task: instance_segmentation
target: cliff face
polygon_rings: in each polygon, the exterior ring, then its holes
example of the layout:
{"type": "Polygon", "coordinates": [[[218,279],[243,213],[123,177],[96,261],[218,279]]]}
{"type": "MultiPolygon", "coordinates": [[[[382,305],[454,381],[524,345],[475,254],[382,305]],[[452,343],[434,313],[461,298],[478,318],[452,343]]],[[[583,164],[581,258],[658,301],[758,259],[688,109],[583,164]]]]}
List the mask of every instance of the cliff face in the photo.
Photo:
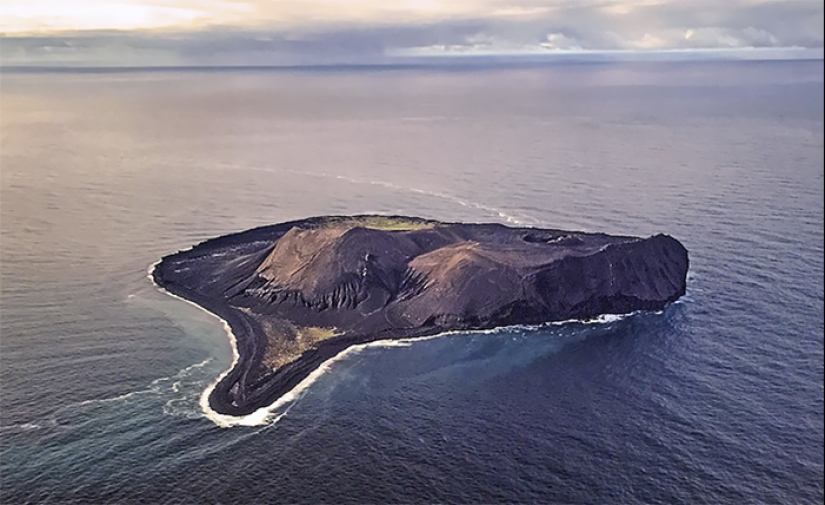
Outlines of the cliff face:
{"type": "Polygon", "coordinates": [[[225,317],[231,316],[249,344],[240,348],[242,373],[230,374],[213,394],[212,407],[225,413],[244,413],[277,398],[329,356],[354,343],[384,338],[429,334],[455,329],[478,329],[513,324],[528,324],[596,316],[600,314],[660,309],[684,294],[688,260],[687,250],[676,240],[663,234],[644,239],[552,230],[513,228],[492,224],[448,224],[416,219],[360,216],[352,218],[319,218],[267,227],[208,241],[190,250],[164,259],[154,273],[157,283],[225,317]],[[289,349],[295,356],[273,356],[273,350],[289,349]],[[273,360],[281,364],[276,371],[264,366],[273,360]],[[301,330],[306,328],[325,329],[314,333],[301,330]]]}

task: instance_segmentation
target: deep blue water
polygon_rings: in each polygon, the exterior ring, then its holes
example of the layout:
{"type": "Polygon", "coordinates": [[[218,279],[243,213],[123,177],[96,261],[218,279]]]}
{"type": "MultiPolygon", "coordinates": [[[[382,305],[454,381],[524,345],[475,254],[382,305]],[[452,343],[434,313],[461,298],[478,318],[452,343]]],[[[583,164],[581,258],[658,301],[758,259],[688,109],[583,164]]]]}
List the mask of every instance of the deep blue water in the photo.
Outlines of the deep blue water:
{"type": "Polygon", "coordinates": [[[0,89],[0,254],[1,503],[640,503],[823,503],[823,65],[821,61],[798,62],[565,64],[543,68],[298,71],[195,71],[3,73],[0,89]],[[617,321],[449,335],[404,346],[368,348],[343,358],[266,425],[222,429],[203,416],[199,395],[232,361],[228,337],[215,317],[155,290],[145,272],[160,257],[210,237],[252,227],[315,215],[371,212],[415,215],[444,220],[487,221],[638,235],[669,233],[687,245],[691,261],[687,296],[660,314],[636,314],[617,321]]]}

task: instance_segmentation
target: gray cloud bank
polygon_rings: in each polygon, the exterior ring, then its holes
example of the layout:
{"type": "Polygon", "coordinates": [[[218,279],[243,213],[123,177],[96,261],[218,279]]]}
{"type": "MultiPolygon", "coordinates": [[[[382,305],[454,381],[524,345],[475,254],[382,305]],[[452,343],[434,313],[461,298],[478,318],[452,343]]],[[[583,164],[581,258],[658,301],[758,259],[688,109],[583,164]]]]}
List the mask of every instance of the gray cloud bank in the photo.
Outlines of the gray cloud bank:
{"type": "Polygon", "coordinates": [[[589,1],[572,2],[542,10],[541,2],[519,1],[519,7],[530,15],[496,16],[418,22],[325,24],[322,28],[303,27],[288,29],[217,27],[195,31],[95,31],[0,37],[0,63],[5,66],[28,65],[176,66],[181,65],[282,65],[379,64],[458,56],[530,56],[534,57],[597,54],[652,55],[673,54],[731,54],[765,56],[823,58],[823,4],[821,0],[763,1],[736,0],[711,2],[680,0],[634,3],[617,13],[615,6],[589,1]]]}

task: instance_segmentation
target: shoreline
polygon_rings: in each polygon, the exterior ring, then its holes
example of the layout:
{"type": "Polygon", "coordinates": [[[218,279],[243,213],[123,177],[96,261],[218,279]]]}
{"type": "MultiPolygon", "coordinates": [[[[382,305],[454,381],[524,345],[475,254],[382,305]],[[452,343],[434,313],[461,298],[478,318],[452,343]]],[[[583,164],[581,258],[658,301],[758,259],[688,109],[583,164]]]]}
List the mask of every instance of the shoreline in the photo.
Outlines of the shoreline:
{"type": "Polygon", "coordinates": [[[226,319],[191,300],[170,291],[157,283],[154,277],[155,268],[161,263],[162,259],[155,262],[148,267],[148,276],[154,287],[164,294],[193,306],[218,319],[228,337],[232,351],[233,358],[229,368],[220,373],[200,395],[199,404],[206,418],[221,428],[228,428],[236,426],[245,426],[249,427],[272,424],[282,417],[286,412],[272,420],[273,412],[289,403],[299,399],[298,395],[316,381],[335,362],[345,357],[349,354],[371,347],[405,347],[412,342],[437,338],[461,332],[455,331],[450,331],[428,336],[378,340],[351,345],[324,361],[306,377],[290,390],[282,395],[272,403],[261,407],[249,414],[241,416],[236,416],[220,413],[211,408],[209,399],[216,386],[235,369],[240,359],[237,342],[237,338],[230,324],[226,319]]]}
{"type": "Polygon", "coordinates": [[[420,338],[512,327],[536,329],[546,324],[612,322],[620,314],[662,309],[684,294],[688,265],[687,250],[673,238],[663,235],[641,238],[484,224],[440,223],[417,218],[368,216],[324,216],[260,227],[214,238],[164,257],[150,266],[147,273],[154,286],[217,317],[223,324],[233,351],[232,362],[202,394],[199,402],[205,415],[220,426],[265,424],[284,405],[295,399],[339,358],[370,346],[406,345],[420,338]],[[280,319],[298,327],[337,328],[341,333],[314,342],[293,344],[295,336],[269,326],[280,319]],[[291,246],[317,248],[325,254],[314,269],[293,277],[285,265],[306,260],[303,255],[283,257],[291,246]],[[298,346],[296,356],[274,370],[264,363],[267,352],[284,342],[298,346]],[[323,286],[317,293],[304,286],[323,286]],[[581,271],[591,272],[581,279],[581,271]]]}
{"type": "Polygon", "coordinates": [[[243,422],[246,416],[226,416],[215,411],[210,407],[208,399],[212,392],[219,382],[225,378],[236,366],[240,358],[237,343],[237,339],[228,321],[219,315],[194,302],[172,292],[157,283],[154,278],[154,272],[156,268],[162,261],[162,259],[152,263],[149,267],[147,276],[155,288],[161,292],[171,297],[182,301],[197,308],[218,319],[221,323],[225,332],[228,337],[232,351],[232,361],[229,367],[218,375],[202,393],[199,400],[199,404],[206,417],[211,420],[217,425],[223,427],[229,427],[237,425],[243,425],[252,426],[243,422]]]}
{"type": "Polygon", "coordinates": [[[233,359],[229,367],[218,375],[201,393],[199,403],[205,417],[221,428],[229,428],[237,426],[254,427],[274,424],[286,414],[288,410],[275,417],[276,411],[292,402],[299,400],[300,394],[309,387],[336,362],[345,358],[350,354],[372,347],[407,347],[416,342],[430,340],[460,334],[468,334],[472,333],[489,334],[518,329],[526,331],[536,331],[549,326],[562,326],[576,323],[588,325],[593,324],[609,324],[623,320],[634,315],[650,312],[659,315],[664,311],[634,311],[624,314],[604,314],[588,320],[572,319],[561,321],[552,321],[536,325],[513,325],[501,326],[488,329],[466,330],[451,330],[428,335],[382,339],[350,345],[322,362],[295,386],[271,403],[260,407],[251,413],[241,416],[222,414],[212,409],[209,399],[216,386],[235,369],[240,359],[236,336],[231,325],[226,319],[191,300],[170,291],[157,283],[154,278],[154,270],[163,260],[159,260],[149,266],[147,276],[155,287],[162,293],[191,305],[218,319],[221,323],[230,343],[233,359]]]}
{"type": "Polygon", "coordinates": [[[165,294],[195,307],[216,318],[221,323],[230,343],[233,359],[229,367],[218,375],[201,393],[199,403],[205,417],[221,428],[240,426],[252,427],[272,424],[282,417],[286,412],[272,419],[274,412],[289,403],[299,399],[298,395],[316,381],[335,362],[352,353],[371,347],[404,347],[415,341],[427,340],[462,332],[450,331],[424,336],[377,340],[348,346],[322,362],[295,386],[271,403],[260,407],[249,414],[238,416],[216,412],[210,405],[210,398],[215,388],[230,374],[235,370],[240,360],[237,338],[231,325],[226,319],[193,301],[173,292],[158,284],[154,276],[155,269],[164,260],[160,259],[149,266],[147,276],[155,288],[165,294]]]}

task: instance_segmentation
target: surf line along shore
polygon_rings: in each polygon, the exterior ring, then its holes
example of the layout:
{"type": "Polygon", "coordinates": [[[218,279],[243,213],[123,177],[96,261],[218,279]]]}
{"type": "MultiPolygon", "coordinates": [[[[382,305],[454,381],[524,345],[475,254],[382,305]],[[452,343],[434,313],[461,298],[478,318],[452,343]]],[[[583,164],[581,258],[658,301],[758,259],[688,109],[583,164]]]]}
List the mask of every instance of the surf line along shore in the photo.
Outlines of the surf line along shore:
{"type": "Polygon", "coordinates": [[[645,310],[661,310],[684,294],[689,263],[687,250],[675,239],[664,234],[645,238],[533,228],[518,228],[497,224],[447,223],[414,217],[361,215],[316,217],[261,227],[208,240],[186,250],[164,257],[151,272],[154,282],[166,291],[194,303],[226,321],[235,337],[237,357],[233,367],[213,386],[207,405],[218,414],[237,417],[248,415],[279,400],[330,359],[350,347],[368,342],[428,336],[451,331],[478,330],[520,324],[529,325],[645,310]]]}

